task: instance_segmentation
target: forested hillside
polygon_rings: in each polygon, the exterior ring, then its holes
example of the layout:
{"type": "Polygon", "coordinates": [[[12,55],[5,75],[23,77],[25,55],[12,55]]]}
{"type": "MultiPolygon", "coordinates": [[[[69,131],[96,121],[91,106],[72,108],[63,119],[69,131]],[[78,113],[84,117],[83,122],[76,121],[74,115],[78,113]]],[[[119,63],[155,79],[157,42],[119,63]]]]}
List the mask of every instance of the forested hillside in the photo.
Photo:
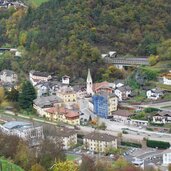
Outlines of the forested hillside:
{"type": "Polygon", "coordinates": [[[26,50],[23,60],[24,69],[28,70],[31,68],[43,70],[55,71],[61,75],[66,73],[76,77],[84,77],[87,72],[87,68],[90,67],[93,71],[93,73],[101,73],[105,74],[103,63],[100,58],[100,54],[108,52],[110,50],[115,50],[120,54],[124,55],[129,54],[136,56],[147,56],[151,54],[157,54],[157,49],[163,41],[168,39],[171,35],[171,5],[170,0],[88,0],[51,0],[48,2],[43,4],[39,7],[35,9],[29,8],[27,12],[17,24],[18,40],[18,45],[23,46],[26,50]]]}

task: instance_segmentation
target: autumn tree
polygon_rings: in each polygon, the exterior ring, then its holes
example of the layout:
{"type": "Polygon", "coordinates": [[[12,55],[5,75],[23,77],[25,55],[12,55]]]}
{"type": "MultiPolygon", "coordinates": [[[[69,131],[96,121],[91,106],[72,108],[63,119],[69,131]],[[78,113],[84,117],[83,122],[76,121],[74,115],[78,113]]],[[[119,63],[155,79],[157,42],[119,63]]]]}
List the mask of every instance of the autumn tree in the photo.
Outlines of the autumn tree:
{"type": "Polygon", "coordinates": [[[14,159],[15,163],[16,163],[26,170],[29,170],[34,163],[35,165],[36,160],[35,155],[36,154],[31,151],[26,143],[22,141],[20,141],[17,147],[17,149],[16,154],[14,159]]]}
{"type": "Polygon", "coordinates": [[[49,169],[56,161],[64,161],[65,159],[65,154],[63,150],[63,147],[61,141],[56,139],[45,138],[45,139],[40,146],[40,150],[38,154],[38,161],[45,169],[49,169]]]}
{"type": "Polygon", "coordinates": [[[52,165],[53,171],[79,171],[79,168],[77,164],[72,161],[67,161],[69,160],[65,161],[62,162],[60,161],[56,162],[53,166],[52,165]]]}
{"type": "Polygon", "coordinates": [[[30,171],[46,171],[44,167],[37,163],[32,166],[30,171]]]}

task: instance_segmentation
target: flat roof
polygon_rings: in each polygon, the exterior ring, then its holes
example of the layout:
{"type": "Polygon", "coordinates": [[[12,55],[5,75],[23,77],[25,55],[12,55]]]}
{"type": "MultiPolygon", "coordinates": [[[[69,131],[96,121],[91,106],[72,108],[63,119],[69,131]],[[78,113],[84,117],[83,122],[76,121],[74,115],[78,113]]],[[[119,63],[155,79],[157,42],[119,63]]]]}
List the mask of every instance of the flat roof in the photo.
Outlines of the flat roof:
{"type": "Polygon", "coordinates": [[[2,126],[8,129],[18,129],[23,128],[21,129],[26,128],[32,127],[32,123],[20,121],[9,121],[11,122],[7,122],[2,126]]]}

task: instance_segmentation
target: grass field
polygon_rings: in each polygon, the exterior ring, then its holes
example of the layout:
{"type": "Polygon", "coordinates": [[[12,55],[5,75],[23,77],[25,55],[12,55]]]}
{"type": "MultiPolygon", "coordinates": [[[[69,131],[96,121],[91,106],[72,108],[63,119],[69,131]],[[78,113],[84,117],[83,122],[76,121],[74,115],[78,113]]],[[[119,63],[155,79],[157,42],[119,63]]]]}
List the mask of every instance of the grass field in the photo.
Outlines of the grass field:
{"type": "Polygon", "coordinates": [[[74,161],[74,160],[80,158],[78,156],[70,154],[69,153],[66,157],[68,161],[69,160],[74,161]]]}
{"type": "Polygon", "coordinates": [[[1,168],[1,163],[2,165],[2,171],[25,171],[22,169],[18,166],[14,164],[8,162],[8,161],[0,159],[0,170],[1,168]]]}
{"type": "Polygon", "coordinates": [[[25,0],[25,2],[27,2],[33,6],[33,7],[37,7],[41,5],[43,3],[48,1],[50,0],[25,0]]]}

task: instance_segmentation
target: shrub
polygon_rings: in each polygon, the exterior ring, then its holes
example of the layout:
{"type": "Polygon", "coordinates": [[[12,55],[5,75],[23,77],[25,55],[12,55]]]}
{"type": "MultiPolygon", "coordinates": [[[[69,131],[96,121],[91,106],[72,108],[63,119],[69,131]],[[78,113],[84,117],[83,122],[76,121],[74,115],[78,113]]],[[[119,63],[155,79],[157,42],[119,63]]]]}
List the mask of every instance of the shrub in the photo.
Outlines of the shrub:
{"type": "Polygon", "coordinates": [[[123,141],[122,140],[121,145],[126,146],[136,147],[137,148],[141,148],[143,146],[141,144],[130,142],[126,142],[123,141]]]}
{"type": "Polygon", "coordinates": [[[149,113],[155,112],[160,110],[159,109],[150,107],[147,108],[146,109],[145,107],[144,112],[149,113]]]}
{"type": "Polygon", "coordinates": [[[147,147],[156,148],[162,149],[166,149],[170,147],[170,143],[168,142],[159,141],[151,140],[147,140],[146,143],[147,147]]]}

